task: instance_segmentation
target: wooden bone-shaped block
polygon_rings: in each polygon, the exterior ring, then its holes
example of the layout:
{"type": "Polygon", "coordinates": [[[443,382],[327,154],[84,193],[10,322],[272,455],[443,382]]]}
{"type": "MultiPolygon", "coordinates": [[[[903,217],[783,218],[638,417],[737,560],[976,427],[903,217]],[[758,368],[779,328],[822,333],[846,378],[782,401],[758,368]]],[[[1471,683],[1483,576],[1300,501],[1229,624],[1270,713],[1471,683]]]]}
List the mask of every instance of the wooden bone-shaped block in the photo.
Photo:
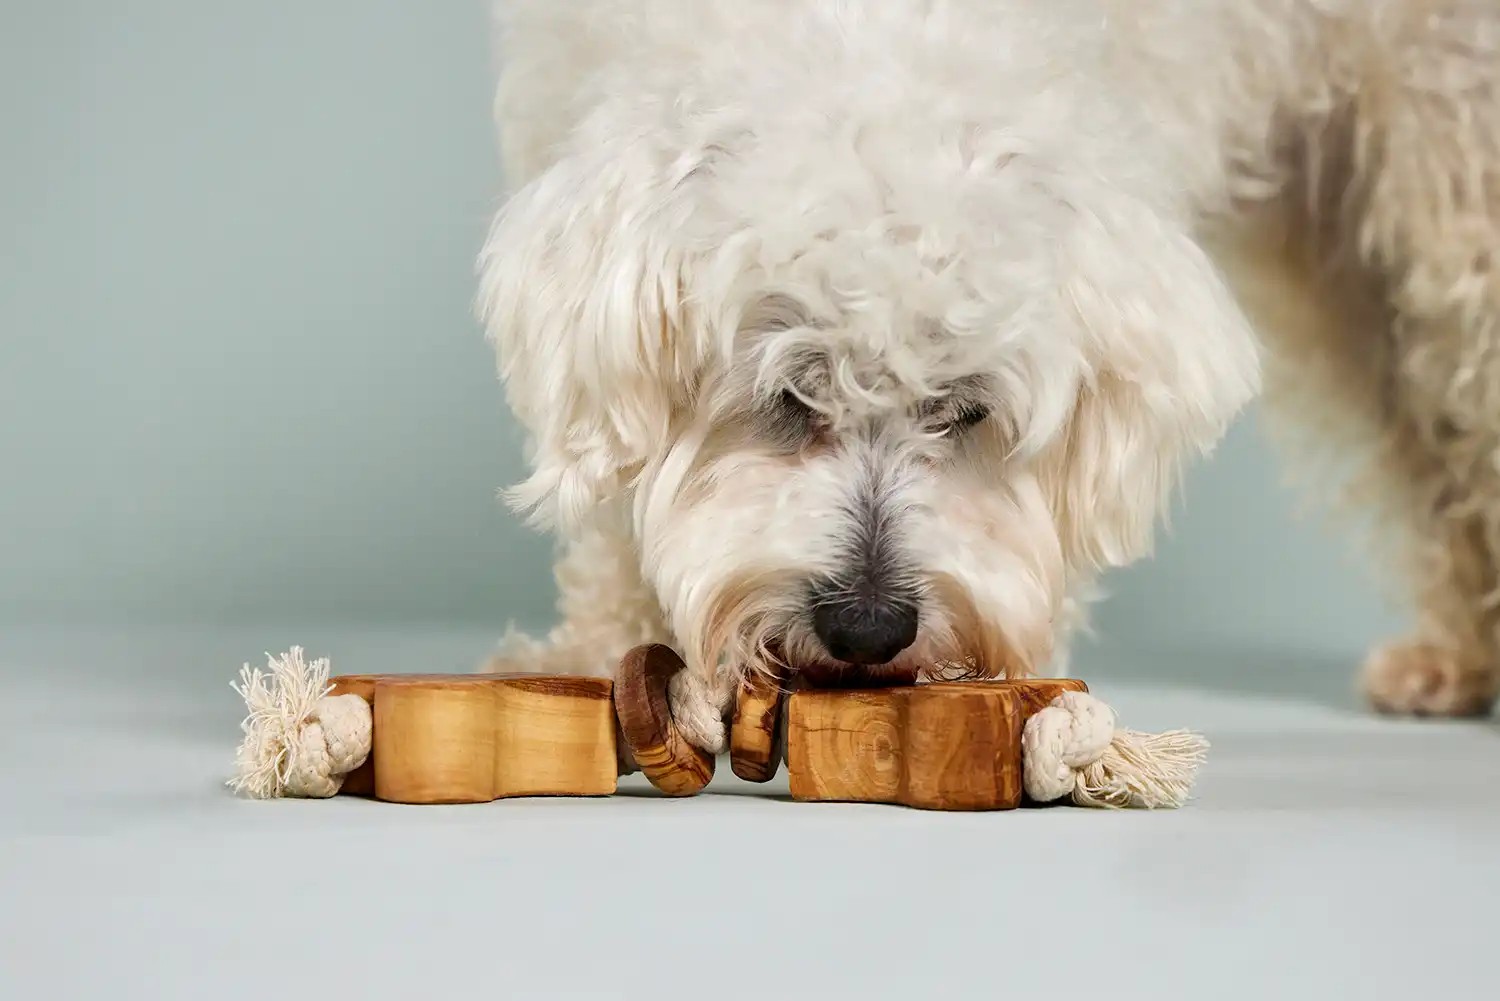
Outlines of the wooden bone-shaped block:
{"type": "Polygon", "coordinates": [[[1087,691],[1085,683],[1072,679],[1039,679],[1035,680],[950,682],[863,690],[800,690],[787,696],[786,755],[792,797],[797,800],[890,803],[928,809],[959,811],[1014,809],[1022,802],[1021,735],[1026,720],[1064,691],[1087,691]]]}
{"type": "Polygon", "coordinates": [[[618,773],[612,681],[602,678],[495,674],[351,675],[331,678],[333,694],[358,694],[372,706],[372,750],[365,763],[346,778],[341,792],[405,804],[480,803],[513,796],[603,796],[616,792],[618,773]]]}

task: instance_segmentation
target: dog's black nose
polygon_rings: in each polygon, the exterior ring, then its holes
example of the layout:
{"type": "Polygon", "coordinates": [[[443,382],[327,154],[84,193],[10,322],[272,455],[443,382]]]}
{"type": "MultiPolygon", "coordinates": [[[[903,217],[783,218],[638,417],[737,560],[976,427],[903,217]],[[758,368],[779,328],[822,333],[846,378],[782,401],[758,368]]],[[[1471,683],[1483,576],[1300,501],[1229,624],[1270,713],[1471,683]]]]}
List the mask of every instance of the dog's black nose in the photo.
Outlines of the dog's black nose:
{"type": "Polygon", "coordinates": [[[918,606],[912,601],[846,593],[816,595],[814,599],[813,622],[815,633],[833,658],[847,663],[867,665],[887,663],[915,642],[919,623],[918,606]]]}

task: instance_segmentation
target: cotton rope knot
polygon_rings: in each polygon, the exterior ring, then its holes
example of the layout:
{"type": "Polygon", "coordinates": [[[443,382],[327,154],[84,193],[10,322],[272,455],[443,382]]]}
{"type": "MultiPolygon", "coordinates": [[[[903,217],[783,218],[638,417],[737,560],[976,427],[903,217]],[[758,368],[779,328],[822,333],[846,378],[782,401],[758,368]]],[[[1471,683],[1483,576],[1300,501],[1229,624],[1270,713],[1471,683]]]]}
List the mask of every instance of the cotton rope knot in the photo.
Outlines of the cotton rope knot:
{"type": "Polygon", "coordinates": [[[329,660],[322,657],[308,664],[300,647],[295,647],[277,659],[267,655],[269,674],[243,666],[240,683],[231,685],[243,698],[249,711],[241,726],[245,735],[237,753],[237,774],[227,784],[255,799],[286,797],[326,798],[338,794],[345,776],[365,762],[372,745],[372,713],[366,700],[354,694],[329,696],[329,660]]]}
{"type": "Polygon", "coordinates": [[[1114,711],[1092,694],[1066,691],[1028,720],[1022,734],[1024,789],[1037,802],[1051,802],[1068,797],[1075,805],[1110,808],[1143,808],[1180,807],[1188,798],[1195,773],[1207,750],[1207,740],[1184,730],[1152,735],[1118,728],[1114,711]]]}

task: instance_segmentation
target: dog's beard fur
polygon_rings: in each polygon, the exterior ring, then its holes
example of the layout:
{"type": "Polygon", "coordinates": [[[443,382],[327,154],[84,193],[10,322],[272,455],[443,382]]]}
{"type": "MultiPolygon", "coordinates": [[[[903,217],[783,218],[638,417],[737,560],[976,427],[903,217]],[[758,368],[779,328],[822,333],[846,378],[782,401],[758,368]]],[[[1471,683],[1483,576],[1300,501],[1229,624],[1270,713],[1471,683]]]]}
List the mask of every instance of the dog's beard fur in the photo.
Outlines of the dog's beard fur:
{"type": "MultiPolygon", "coordinates": [[[[605,505],[625,508],[644,583],[655,593],[679,647],[694,670],[839,660],[818,628],[819,614],[916,614],[916,635],[886,665],[947,663],[989,674],[1028,672],[1047,663],[1064,603],[1100,571],[1143,555],[1184,457],[1210,448],[1259,384],[1253,338],[1219,276],[1190,237],[1175,178],[1128,141],[1131,108],[1102,88],[1059,89],[1041,64],[1012,52],[1012,64],[962,39],[909,41],[895,16],[890,39],[864,38],[871,53],[914,58],[909,89],[864,99],[794,58],[795,73],[765,73],[705,35],[701,62],[659,72],[618,53],[566,141],[549,148],[499,214],[483,254],[483,313],[497,345],[511,404],[531,435],[533,472],[511,498],[566,536],[605,505]],[[936,51],[945,61],[974,58],[969,77],[919,68],[936,51]]],[[[805,38],[837,5],[816,5],[799,28],[805,38]]],[[[716,0],[697,9],[737,18],[736,5],[716,0]]]]}

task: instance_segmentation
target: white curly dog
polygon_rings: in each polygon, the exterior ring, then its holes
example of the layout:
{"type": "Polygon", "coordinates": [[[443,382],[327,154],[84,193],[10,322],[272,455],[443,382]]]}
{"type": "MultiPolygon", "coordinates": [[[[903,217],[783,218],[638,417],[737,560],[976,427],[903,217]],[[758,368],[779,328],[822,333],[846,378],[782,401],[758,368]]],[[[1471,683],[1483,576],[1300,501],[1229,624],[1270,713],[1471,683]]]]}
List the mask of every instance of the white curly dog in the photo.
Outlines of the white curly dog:
{"type": "Polygon", "coordinates": [[[1067,636],[1100,573],[1144,556],[1185,461],[1208,451],[1263,384],[1275,413],[1293,416],[1305,442],[1364,459],[1348,497],[1378,506],[1423,616],[1421,635],[1375,654],[1367,667],[1367,692],[1385,710],[1456,715],[1489,709],[1500,678],[1500,354],[1500,5],[1485,0],[502,0],[495,12],[502,64],[495,107],[509,191],[481,253],[479,301],[511,405],[529,435],[529,475],[509,497],[560,538],[561,623],[545,641],[510,636],[502,666],[605,675],[630,645],[671,643],[689,664],[671,693],[697,744],[719,750],[728,696],[746,666],[955,664],[995,674],[1063,669],[1067,636]]]}

